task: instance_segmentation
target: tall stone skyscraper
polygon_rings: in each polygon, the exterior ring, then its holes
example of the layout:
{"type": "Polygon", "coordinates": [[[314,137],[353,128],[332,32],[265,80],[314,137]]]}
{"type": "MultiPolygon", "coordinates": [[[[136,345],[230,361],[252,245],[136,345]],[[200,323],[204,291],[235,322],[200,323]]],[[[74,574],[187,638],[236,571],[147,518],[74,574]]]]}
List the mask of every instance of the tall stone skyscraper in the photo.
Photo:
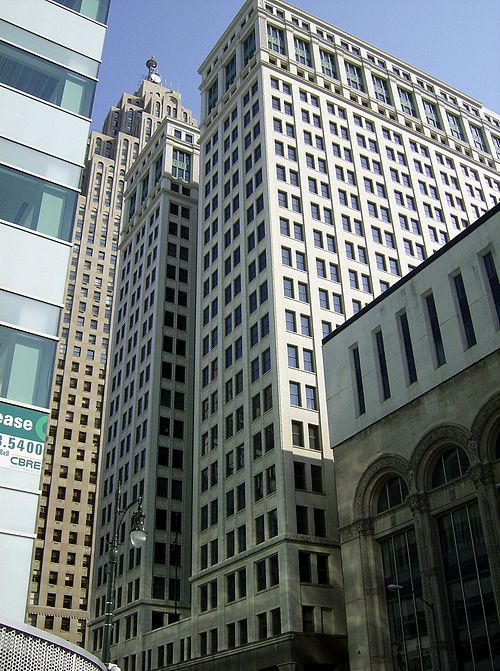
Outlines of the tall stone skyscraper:
{"type": "MultiPolygon", "coordinates": [[[[192,499],[191,615],[162,628],[153,591],[148,604],[142,576],[164,574],[165,555],[148,552],[131,574],[118,577],[121,606],[115,614],[113,657],[124,670],[161,668],[182,662],[182,669],[347,669],[346,627],[332,459],[328,433],[321,340],[499,201],[500,118],[465,94],[333,26],[278,0],[248,0],[201,65],[200,185],[195,314],[196,318],[192,499]]],[[[129,487],[161,487],[153,459],[148,472],[131,473],[129,487]]],[[[102,608],[93,621],[92,650],[99,652],[103,622],[102,608]]],[[[162,543],[163,519],[148,517],[148,528],[162,543]]],[[[139,191],[131,186],[128,207],[135,210],[139,191]]],[[[122,277],[119,291],[132,291],[129,278],[122,277]]],[[[152,321],[164,318],[161,300],[152,321]]],[[[102,584],[95,595],[103,601],[105,589],[102,584]]],[[[102,576],[106,557],[95,566],[102,576]]],[[[117,420],[110,414],[106,420],[110,429],[117,420]]],[[[118,462],[107,476],[117,478],[118,462]]],[[[108,497],[99,504],[103,511],[110,505],[108,497]]]]}
{"type": "Polygon", "coordinates": [[[26,606],[44,450],[51,383],[64,295],[64,287],[71,251],[71,239],[96,83],[106,29],[109,0],[84,3],[67,0],[32,0],[28,2],[4,2],[0,8],[0,96],[2,111],[0,115],[0,547],[2,566],[0,573],[0,615],[22,622],[26,606]]]}
{"type": "Polygon", "coordinates": [[[80,644],[85,643],[85,628],[89,615],[90,569],[93,549],[94,513],[101,434],[116,275],[119,267],[119,239],[122,223],[123,195],[126,174],[165,116],[177,116],[179,94],[161,85],[154,58],[147,62],[149,72],[134,94],[124,93],[117,105],[109,111],[101,132],[91,132],[88,142],[82,189],[78,202],[70,263],[51,400],[46,455],[43,466],[42,495],[39,511],[27,617],[29,623],[80,644]]]}
{"type": "MultiPolygon", "coordinates": [[[[111,535],[118,503],[121,510],[141,498],[149,532],[145,546],[136,550],[126,541],[132,517],[125,517],[119,533],[115,606],[117,614],[113,641],[143,629],[157,629],[190,613],[191,522],[194,384],[196,275],[199,151],[198,132],[180,97],[174,113],[165,118],[151,140],[140,153],[128,176],[127,205],[121,243],[121,267],[115,307],[113,347],[109,371],[107,427],[102,459],[98,521],[95,545],[94,594],[95,618],[100,623],[106,612],[106,596],[111,535]]],[[[100,647],[102,628],[94,630],[96,644],[100,647]]]]}

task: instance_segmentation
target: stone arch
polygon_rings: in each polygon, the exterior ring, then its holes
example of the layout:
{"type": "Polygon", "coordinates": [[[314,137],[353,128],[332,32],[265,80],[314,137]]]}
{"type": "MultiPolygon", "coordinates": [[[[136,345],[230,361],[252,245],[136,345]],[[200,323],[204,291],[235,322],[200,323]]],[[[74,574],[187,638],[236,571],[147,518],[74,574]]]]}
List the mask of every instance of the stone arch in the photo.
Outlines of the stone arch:
{"type": "Polygon", "coordinates": [[[392,474],[399,475],[405,480],[409,491],[413,491],[413,474],[409,462],[404,458],[396,454],[388,454],[377,458],[366,468],[359,480],[354,498],[353,507],[353,520],[372,515],[372,500],[375,492],[383,477],[392,474]]]}
{"type": "Polygon", "coordinates": [[[474,420],[471,427],[469,443],[470,447],[477,455],[481,462],[495,461],[498,457],[495,452],[496,444],[500,439],[500,393],[496,393],[481,407],[474,420]]]}
{"type": "Polygon", "coordinates": [[[415,448],[410,458],[410,462],[412,470],[415,475],[416,491],[423,491],[427,489],[427,478],[430,466],[445,445],[454,445],[463,449],[467,455],[471,464],[477,460],[475,456],[471,451],[469,447],[468,432],[463,426],[456,424],[444,424],[436,427],[423,436],[415,448]]]}

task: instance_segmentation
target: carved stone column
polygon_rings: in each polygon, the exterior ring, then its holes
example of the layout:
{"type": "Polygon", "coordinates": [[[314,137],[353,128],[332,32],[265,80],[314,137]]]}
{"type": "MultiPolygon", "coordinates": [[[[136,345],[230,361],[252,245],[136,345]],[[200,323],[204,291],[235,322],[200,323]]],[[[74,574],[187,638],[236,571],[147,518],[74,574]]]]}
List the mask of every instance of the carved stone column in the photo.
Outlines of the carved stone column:
{"type": "Polygon", "coordinates": [[[427,493],[419,492],[409,495],[406,499],[406,503],[413,514],[415,534],[422,586],[422,598],[424,602],[428,635],[430,643],[430,650],[432,669],[436,671],[441,671],[441,656],[440,651],[441,643],[438,631],[438,621],[435,605],[439,600],[433,586],[433,581],[436,575],[436,567],[430,563],[429,548],[431,548],[430,519],[427,493]]]}
{"type": "Polygon", "coordinates": [[[496,509],[496,495],[493,474],[489,464],[476,463],[470,466],[468,473],[476,489],[479,509],[486,549],[490,567],[492,579],[492,583],[497,609],[498,616],[500,619],[500,546],[498,536],[498,525],[496,509]]]}
{"type": "Polygon", "coordinates": [[[347,626],[351,668],[369,671],[386,671],[389,667],[390,661],[385,653],[389,646],[385,644],[381,630],[387,633],[387,629],[380,626],[382,616],[380,604],[380,593],[383,583],[380,572],[373,535],[373,522],[371,518],[360,518],[340,530],[340,537],[343,551],[346,603],[347,626]],[[352,628],[352,618],[364,626],[352,628]],[[358,594],[358,600],[353,605],[352,592],[358,594]],[[353,587],[348,583],[354,579],[354,572],[357,585],[353,587]],[[350,558],[355,565],[347,567],[350,558]],[[364,606],[364,613],[358,611],[364,606]],[[350,557],[346,555],[349,547],[350,557]],[[354,613],[353,608],[359,609],[354,613]],[[359,603],[361,598],[363,606],[359,603]]]}

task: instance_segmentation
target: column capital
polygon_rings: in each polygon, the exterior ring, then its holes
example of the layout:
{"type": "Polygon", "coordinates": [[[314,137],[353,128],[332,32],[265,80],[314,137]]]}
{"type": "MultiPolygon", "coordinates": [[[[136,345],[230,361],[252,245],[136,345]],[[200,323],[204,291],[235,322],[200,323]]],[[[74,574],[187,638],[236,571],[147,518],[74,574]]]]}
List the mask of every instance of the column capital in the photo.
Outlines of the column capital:
{"type": "Polygon", "coordinates": [[[367,517],[358,519],[339,529],[341,543],[349,541],[362,536],[367,536],[373,533],[373,522],[372,518],[367,517]]]}
{"type": "Polygon", "coordinates": [[[429,503],[428,500],[428,493],[424,492],[418,492],[407,495],[405,502],[408,506],[414,516],[420,513],[422,513],[428,510],[429,503]]]}

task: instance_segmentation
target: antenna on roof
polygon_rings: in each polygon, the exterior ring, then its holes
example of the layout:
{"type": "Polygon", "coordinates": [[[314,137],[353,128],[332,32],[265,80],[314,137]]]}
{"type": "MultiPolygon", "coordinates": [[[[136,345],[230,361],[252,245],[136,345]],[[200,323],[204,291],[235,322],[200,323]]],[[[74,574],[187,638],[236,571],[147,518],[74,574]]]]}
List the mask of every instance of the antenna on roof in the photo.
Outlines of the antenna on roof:
{"type": "Polygon", "coordinates": [[[158,64],[155,58],[152,56],[146,61],[146,65],[148,69],[148,73],[144,80],[150,81],[156,84],[160,84],[160,86],[162,82],[161,77],[157,71],[158,64]]]}

